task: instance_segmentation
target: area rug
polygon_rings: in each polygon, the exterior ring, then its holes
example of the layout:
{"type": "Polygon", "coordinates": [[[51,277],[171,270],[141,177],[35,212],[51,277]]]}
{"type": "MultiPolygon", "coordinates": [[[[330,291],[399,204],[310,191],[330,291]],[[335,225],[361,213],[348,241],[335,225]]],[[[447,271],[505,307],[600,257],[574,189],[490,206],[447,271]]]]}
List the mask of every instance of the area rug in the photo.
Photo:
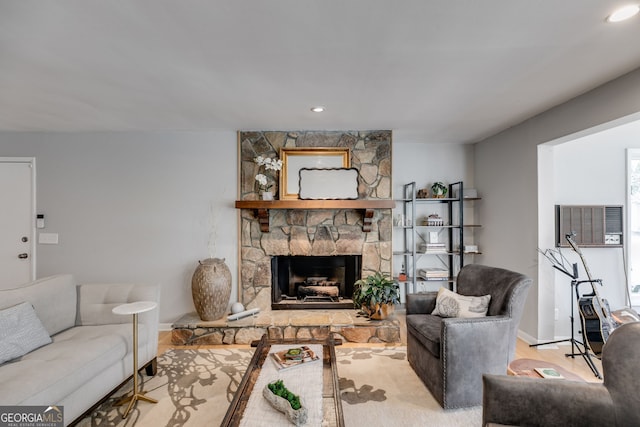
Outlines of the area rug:
{"type": "MultiPolygon", "coordinates": [[[[131,390],[125,386],[100,406],[92,415],[81,420],[78,425],[82,427],[133,427],[219,426],[222,420],[253,354],[254,349],[232,349],[219,348],[202,350],[169,350],[158,358],[158,374],[152,378],[141,375],[142,387],[148,396],[158,400],[157,404],[138,402],[128,417],[121,419],[126,406],[113,406],[116,401],[131,390]]],[[[406,347],[375,347],[371,348],[337,347],[338,370],[345,426],[426,426],[481,426],[481,407],[445,411],[441,408],[409,366],[406,356],[406,347]]]]}

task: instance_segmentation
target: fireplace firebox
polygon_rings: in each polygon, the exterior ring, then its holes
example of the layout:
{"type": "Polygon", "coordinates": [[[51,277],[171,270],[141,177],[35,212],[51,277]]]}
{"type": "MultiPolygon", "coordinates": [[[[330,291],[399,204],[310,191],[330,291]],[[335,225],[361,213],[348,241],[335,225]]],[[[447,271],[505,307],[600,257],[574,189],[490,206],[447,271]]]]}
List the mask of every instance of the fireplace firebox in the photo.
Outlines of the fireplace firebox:
{"type": "Polygon", "coordinates": [[[272,309],[338,309],[353,308],[352,296],[355,282],[360,276],[362,255],[341,255],[339,256],[273,256],[271,260],[272,282],[272,309]]]}

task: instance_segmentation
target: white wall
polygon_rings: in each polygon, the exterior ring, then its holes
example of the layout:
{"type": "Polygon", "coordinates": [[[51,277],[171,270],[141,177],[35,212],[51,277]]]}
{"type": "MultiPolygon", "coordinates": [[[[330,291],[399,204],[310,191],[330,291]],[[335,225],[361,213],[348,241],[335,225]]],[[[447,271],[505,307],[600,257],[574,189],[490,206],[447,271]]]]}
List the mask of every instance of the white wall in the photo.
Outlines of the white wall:
{"type": "Polygon", "coordinates": [[[629,116],[640,112],[640,68],[632,72],[480,142],[475,145],[475,180],[477,187],[483,190],[483,200],[476,213],[483,227],[477,234],[484,248],[483,264],[503,266],[531,276],[534,280],[534,285],[530,291],[520,327],[524,333],[533,339],[542,341],[554,338],[548,334],[554,330],[554,305],[544,304],[548,284],[539,285],[539,266],[547,261],[537,254],[537,249],[540,244],[538,230],[538,145],[561,138],[570,136],[599,126],[610,127],[613,121],[630,121],[629,116]]]}
{"type": "Polygon", "coordinates": [[[37,277],[60,273],[73,273],[79,282],[136,282],[158,284],[162,290],[160,317],[161,323],[171,323],[187,312],[194,311],[191,295],[190,281],[199,260],[210,256],[210,249],[214,249],[213,256],[224,258],[232,273],[234,289],[231,301],[236,301],[237,275],[237,212],[235,207],[237,172],[237,140],[235,132],[115,132],[93,133],[8,133],[0,133],[0,156],[35,156],[37,165],[37,212],[45,214],[46,228],[38,231],[59,234],[59,245],[37,245],[37,277]],[[215,230],[215,248],[208,242],[215,230]]]}
{"type": "Polygon", "coordinates": [[[418,188],[429,187],[434,181],[441,181],[447,184],[463,180],[466,187],[472,188],[474,171],[473,159],[474,149],[472,145],[456,144],[438,144],[407,142],[397,139],[394,134],[393,147],[393,198],[397,199],[402,197],[404,184],[415,181],[418,188]]]}
{"type": "MultiPolygon", "coordinates": [[[[237,300],[237,211],[234,207],[237,191],[237,140],[235,131],[222,132],[103,132],[81,133],[0,133],[0,156],[34,156],[37,160],[38,213],[46,214],[46,228],[39,231],[59,234],[60,243],[56,245],[38,245],[37,277],[72,272],[80,282],[137,282],[158,284],[162,287],[161,323],[170,324],[188,312],[194,311],[190,287],[191,276],[199,260],[210,256],[210,238],[215,234],[213,256],[225,258],[233,277],[232,302],[237,300]]],[[[473,146],[466,145],[420,144],[400,141],[393,142],[393,165],[394,197],[399,197],[398,189],[406,182],[415,181],[424,186],[436,180],[451,182],[463,180],[468,187],[473,183],[473,146]]]]}
{"type": "MultiPolygon", "coordinates": [[[[555,184],[553,204],[568,205],[626,205],[626,148],[640,148],[640,121],[636,121],[584,137],[553,147],[554,157],[554,166],[553,177],[555,184]]],[[[622,248],[582,248],[581,250],[594,279],[603,279],[603,286],[597,288],[600,296],[607,299],[613,311],[626,305],[624,252],[622,248]]],[[[555,337],[566,337],[570,335],[570,324],[568,320],[572,301],[569,297],[570,279],[558,271],[555,275],[555,303],[560,315],[555,327],[555,337]]],[[[580,280],[585,280],[587,276],[578,255],[570,249],[561,251],[571,263],[579,263],[580,280]]],[[[580,291],[589,291],[588,285],[582,285],[580,291]]],[[[548,205],[550,211],[554,208],[548,205]]]]}

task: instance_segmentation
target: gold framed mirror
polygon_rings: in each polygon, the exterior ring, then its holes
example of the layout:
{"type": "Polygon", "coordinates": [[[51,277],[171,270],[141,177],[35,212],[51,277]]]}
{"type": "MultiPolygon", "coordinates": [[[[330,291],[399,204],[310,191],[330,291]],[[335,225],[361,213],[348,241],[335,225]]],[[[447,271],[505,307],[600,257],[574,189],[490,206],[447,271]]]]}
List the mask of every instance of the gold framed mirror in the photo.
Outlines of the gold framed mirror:
{"type": "Polygon", "coordinates": [[[303,168],[350,168],[350,149],[346,147],[298,147],[296,148],[280,148],[280,158],[283,162],[283,167],[280,174],[279,191],[279,196],[280,200],[299,199],[299,171],[303,168]]]}

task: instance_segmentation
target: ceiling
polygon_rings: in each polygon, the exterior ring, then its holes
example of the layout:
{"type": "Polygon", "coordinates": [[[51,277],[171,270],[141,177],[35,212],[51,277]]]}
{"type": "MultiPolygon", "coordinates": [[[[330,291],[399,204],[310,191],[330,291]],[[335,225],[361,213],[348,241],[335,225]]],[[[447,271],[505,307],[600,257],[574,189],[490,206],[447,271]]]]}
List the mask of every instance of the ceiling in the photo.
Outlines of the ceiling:
{"type": "Polygon", "coordinates": [[[393,129],[396,139],[434,143],[471,143],[485,138],[630,71],[640,67],[640,15],[618,25],[604,22],[613,8],[629,1],[597,0],[532,1],[528,0],[145,0],[0,0],[0,131],[241,130],[306,130],[393,129]],[[309,111],[313,105],[324,105],[327,111],[320,114],[309,111]]]}

